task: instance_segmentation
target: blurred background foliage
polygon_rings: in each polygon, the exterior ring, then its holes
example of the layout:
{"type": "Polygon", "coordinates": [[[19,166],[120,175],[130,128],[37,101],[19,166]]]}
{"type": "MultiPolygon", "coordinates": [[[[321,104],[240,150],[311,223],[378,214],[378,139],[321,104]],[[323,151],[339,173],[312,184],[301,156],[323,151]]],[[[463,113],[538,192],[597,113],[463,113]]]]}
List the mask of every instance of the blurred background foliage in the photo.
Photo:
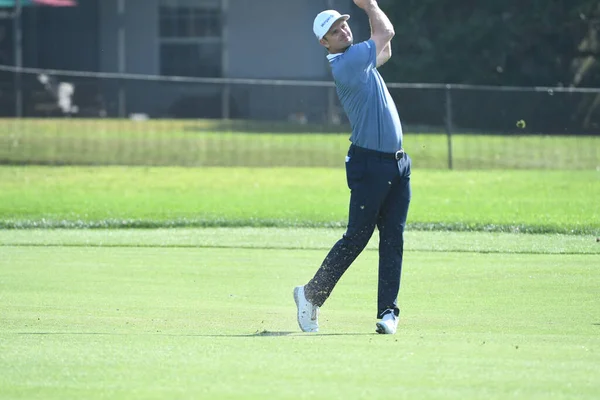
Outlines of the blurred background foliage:
{"type": "Polygon", "coordinates": [[[528,86],[578,86],[595,87],[600,86],[600,2],[596,0],[509,0],[500,2],[493,0],[406,0],[401,2],[384,1],[380,4],[395,25],[397,39],[393,43],[396,54],[385,67],[389,81],[453,83],[528,86]]]}

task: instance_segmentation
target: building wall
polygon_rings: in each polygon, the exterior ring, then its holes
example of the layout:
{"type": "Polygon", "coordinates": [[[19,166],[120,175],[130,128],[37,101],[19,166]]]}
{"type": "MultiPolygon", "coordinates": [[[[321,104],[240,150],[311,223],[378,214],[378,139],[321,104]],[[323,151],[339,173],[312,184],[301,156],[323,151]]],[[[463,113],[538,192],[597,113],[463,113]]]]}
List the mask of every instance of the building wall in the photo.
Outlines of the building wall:
{"type": "MultiPolygon", "coordinates": [[[[329,0],[298,1],[294,0],[228,0],[229,8],[227,15],[228,42],[225,48],[228,54],[229,64],[224,76],[235,78],[308,79],[324,79],[329,75],[324,50],[319,45],[312,33],[312,22],[315,15],[328,6],[329,0]]],[[[127,73],[159,74],[158,15],[158,0],[125,0],[125,14],[123,22],[126,32],[126,59],[127,73]]],[[[118,0],[101,0],[99,6],[100,24],[100,67],[103,72],[118,72],[118,30],[122,23],[118,15],[118,0]]],[[[335,0],[333,4],[339,4],[342,12],[350,10],[351,0],[335,0]]]]}
{"type": "Polygon", "coordinates": [[[100,55],[100,67],[102,72],[119,72],[119,30],[122,26],[125,32],[124,55],[126,73],[145,74],[158,74],[158,0],[124,0],[125,5],[123,17],[119,17],[118,0],[100,0],[100,16],[101,24],[99,33],[100,39],[99,51],[100,55]]]}
{"type": "MultiPolygon", "coordinates": [[[[24,35],[24,65],[39,68],[160,75],[159,32],[159,0],[122,0],[124,14],[119,13],[120,0],[84,0],[76,7],[69,8],[39,7],[25,9],[23,21],[24,35]],[[120,31],[125,40],[120,44],[120,31]]],[[[249,78],[316,80],[330,81],[331,77],[325,51],[318,43],[312,32],[312,23],[316,14],[323,9],[332,8],[353,14],[351,24],[356,34],[365,24],[351,0],[224,0],[228,6],[226,20],[224,77],[249,78]]],[[[327,105],[332,95],[331,89],[272,86],[230,85],[232,117],[264,119],[284,119],[293,114],[303,115],[313,122],[318,122],[325,117],[327,105]]],[[[85,81],[91,94],[97,86],[110,117],[118,115],[119,91],[126,93],[126,113],[147,113],[154,117],[166,117],[172,114],[169,107],[184,98],[218,96],[223,91],[222,85],[186,84],[132,80],[120,81],[107,79],[85,81]]],[[[199,108],[198,117],[204,116],[199,108]]],[[[79,78],[79,88],[83,87],[79,78]]]]}
{"type": "Polygon", "coordinates": [[[49,69],[58,69],[88,71],[97,71],[99,62],[98,45],[98,29],[99,25],[98,10],[98,2],[94,0],[80,1],[78,7],[27,7],[23,9],[23,61],[25,66],[31,66],[49,69]]]}
{"type": "MultiPolygon", "coordinates": [[[[99,64],[98,43],[98,33],[99,21],[97,0],[88,0],[75,7],[23,7],[21,20],[22,34],[22,62],[25,67],[96,72],[99,64]]],[[[81,105],[92,103],[96,96],[88,90],[91,86],[88,79],[71,77],[65,78],[57,77],[46,87],[39,81],[37,76],[32,74],[23,74],[20,86],[22,91],[23,99],[23,116],[62,115],[56,104],[55,96],[50,88],[62,81],[67,81],[75,84],[77,100],[81,105]]],[[[12,103],[9,110],[0,110],[2,115],[14,115],[16,109],[12,103]]],[[[11,40],[15,38],[12,34],[13,24],[10,20],[11,40]]],[[[11,55],[10,64],[14,63],[14,56],[11,55]]],[[[11,42],[11,53],[15,50],[11,42]]],[[[14,89],[7,92],[12,94],[14,89]]]]}
{"type": "MultiPolygon", "coordinates": [[[[226,14],[226,40],[225,49],[227,62],[224,67],[224,76],[234,78],[292,79],[305,80],[331,80],[330,71],[325,57],[326,53],[316,40],[312,32],[312,21],[318,12],[333,6],[343,12],[352,12],[352,0],[227,0],[229,9],[226,14]]],[[[125,32],[124,55],[125,72],[129,73],[158,75],[160,71],[159,59],[158,0],[125,0],[125,12],[122,18],[118,15],[118,0],[101,0],[99,6],[99,67],[102,72],[119,72],[119,31],[122,26],[125,32]]],[[[243,86],[231,86],[233,116],[267,119],[282,119],[296,113],[308,115],[312,119],[323,119],[329,96],[328,90],[243,86]]],[[[127,102],[127,113],[140,112],[160,117],[168,116],[170,106],[180,98],[208,95],[221,91],[221,87],[214,85],[135,82],[126,82],[127,102]]],[[[107,102],[112,109],[111,115],[116,111],[116,82],[106,90],[107,102]]]]}
{"type": "MultiPolygon", "coordinates": [[[[100,0],[100,18],[99,41],[100,69],[103,72],[158,75],[158,0],[124,0],[123,15],[119,11],[119,0],[100,0]],[[123,32],[124,41],[120,42],[120,31],[123,32]]],[[[119,115],[118,98],[119,89],[123,88],[126,95],[126,114],[137,113],[143,113],[156,114],[164,105],[158,99],[156,86],[146,84],[142,81],[127,80],[122,83],[114,81],[105,81],[103,88],[103,93],[110,115],[119,115]]]]}
{"type": "Polygon", "coordinates": [[[232,77],[246,78],[293,79],[322,79],[326,77],[326,64],[324,60],[324,53],[312,33],[312,22],[314,17],[323,7],[324,1],[266,0],[257,1],[237,0],[229,0],[230,9],[228,20],[229,35],[228,42],[229,64],[228,75],[232,77]]]}
{"type": "MultiPolygon", "coordinates": [[[[253,78],[331,81],[331,75],[325,49],[319,44],[312,31],[312,24],[315,16],[325,9],[334,8],[345,14],[356,10],[352,0],[318,0],[306,1],[284,0],[262,0],[258,1],[236,0],[229,0],[230,10],[228,21],[230,34],[228,41],[229,62],[227,68],[228,76],[239,78],[253,78]]],[[[233,89],[234,96],[243,114],[251,115],[254,119],[278,119],[300,118],[312,122],[321,123],[328,119],[328,109],[329,99],[336,96],[329,88],[305,88],[289,86],[241,86],[233,89]]]]}

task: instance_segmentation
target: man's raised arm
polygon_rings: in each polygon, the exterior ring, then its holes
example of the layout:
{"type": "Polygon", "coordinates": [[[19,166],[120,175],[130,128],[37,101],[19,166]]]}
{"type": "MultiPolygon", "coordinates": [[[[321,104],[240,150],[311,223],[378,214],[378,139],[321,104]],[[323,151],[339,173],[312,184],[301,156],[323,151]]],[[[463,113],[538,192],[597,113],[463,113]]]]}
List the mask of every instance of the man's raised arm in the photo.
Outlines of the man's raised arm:
{"type": "Polygon", "coordinates": [[[375,41],[377,58],[377,66],[384,64],[391,56],[391,48],[390,43],[395,34],[394,28],[390,20],[380,8],[376,0],[354,0],[355,4],[366,12],[371,26],[371,40],[375,41]]]}

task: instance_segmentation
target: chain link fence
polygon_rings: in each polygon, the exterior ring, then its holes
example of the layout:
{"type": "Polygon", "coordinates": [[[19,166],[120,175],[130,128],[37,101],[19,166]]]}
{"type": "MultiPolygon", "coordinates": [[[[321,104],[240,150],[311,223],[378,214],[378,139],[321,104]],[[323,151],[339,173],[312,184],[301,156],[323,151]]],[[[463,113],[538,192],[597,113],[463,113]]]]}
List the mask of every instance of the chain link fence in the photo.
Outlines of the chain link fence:
{"type": "MultiPolygon", "coordinates": [[[[347,148],[350,129],[331,82],[193,78],[30,69],[0,66],[0,162],[6,164],[96,165],[268,166],[299,166],[328,167],[343,166],[343,156],[347,148]]],[[[600,89],[584,88],[506,87],[389,83],[388,87],[397,105],[404,126],[406,150],[420,168],[455,169],[596,169],[600,168],[600,89]]]]}

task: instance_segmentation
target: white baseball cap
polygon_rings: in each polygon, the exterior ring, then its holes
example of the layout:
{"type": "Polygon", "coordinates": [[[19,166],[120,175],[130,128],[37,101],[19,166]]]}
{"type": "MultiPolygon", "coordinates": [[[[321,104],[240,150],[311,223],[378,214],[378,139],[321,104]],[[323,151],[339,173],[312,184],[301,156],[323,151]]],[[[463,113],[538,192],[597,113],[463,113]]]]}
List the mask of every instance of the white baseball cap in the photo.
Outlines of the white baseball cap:
{"type": "Polygon", "coordinates": [[[338,11],[334,10],[325,10],[318,14],[315,19],[313,25],[313,30],[316,37],[320,40],[325,36],[333,24],[340,19],[348,20],[351,17],[347,14],[342,15],[338,11]]]}

